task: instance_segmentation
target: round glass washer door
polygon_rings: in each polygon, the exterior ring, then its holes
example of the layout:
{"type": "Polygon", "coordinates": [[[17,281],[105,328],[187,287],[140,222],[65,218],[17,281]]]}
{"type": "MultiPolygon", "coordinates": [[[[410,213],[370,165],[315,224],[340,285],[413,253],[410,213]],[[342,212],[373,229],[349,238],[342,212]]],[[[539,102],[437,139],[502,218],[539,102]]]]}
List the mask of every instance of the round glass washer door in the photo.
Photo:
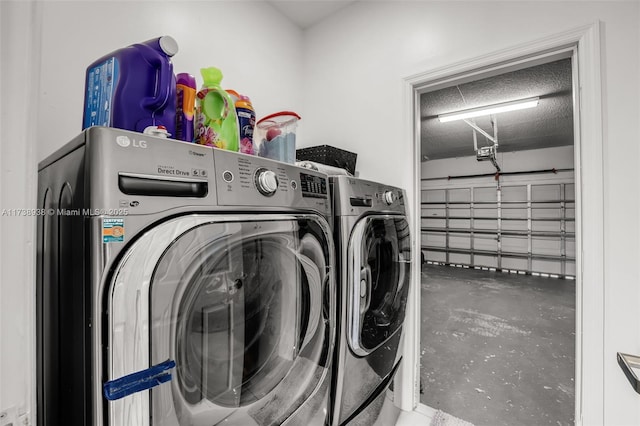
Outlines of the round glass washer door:
{"type": "MultiPolygon", "coordinates": [[[[316,217],[299,215],[267,218],[205,220],[177,235],[169,229],[161,239],[172,238],[158,258],[149,281],[149,355],[152,366],[172,358],[176,363],[172,381],[151,389],[149,413],[153,425],[211,425],[223,421],[227,425],[281,424],[303,406],[320,411],[325,407],[319,401],[325,397],[318,389],[326,386],[334,338],[332,261],[332,246],[328,225],[316,217]]],[[[137,260],[151,263],[153,259],[137,260]]]]}
{"type": "Polygon", "coordinates": [[[348,338],[349,346],[356,355],[365,356],[381,346],[401,328],[404,320],[410,280],[411,246],[408,221],[403,216],[373,215],[359,220],[354,227],[349,241],[348,252],[349,265],[348,274],[348,338]]]}

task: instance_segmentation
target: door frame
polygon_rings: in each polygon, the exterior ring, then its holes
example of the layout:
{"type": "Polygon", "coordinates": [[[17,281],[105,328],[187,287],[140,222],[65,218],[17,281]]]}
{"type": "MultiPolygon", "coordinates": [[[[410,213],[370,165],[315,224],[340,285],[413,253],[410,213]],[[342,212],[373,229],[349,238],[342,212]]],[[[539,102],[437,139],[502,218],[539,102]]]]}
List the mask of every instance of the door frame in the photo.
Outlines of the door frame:
{"type": "Polygon", "coordinates": [[[541,39],[439,68],[410,75],[403,79],[404,129],[405,140],[410,141],[413,158],[411,166],[413,182],[408,195],[412,216],[411,220],[413,257],[411,287],[405,322],[404,362],[399,375],[400,384],[396,403],[404,410],[428,411],[419,399],[420,367],[420,327],[421,237],[420,233],[421,161],[419,95],[423,92],[450,85],[508,71],[509,67],[534,66],[536,60],[569,51],[572,57],[574,124],[574,159],[576,194],[576,309],[575,424],[587,423],[604,424],[604,205],[603,130],[600,20],[589,24],[541,39]]]}

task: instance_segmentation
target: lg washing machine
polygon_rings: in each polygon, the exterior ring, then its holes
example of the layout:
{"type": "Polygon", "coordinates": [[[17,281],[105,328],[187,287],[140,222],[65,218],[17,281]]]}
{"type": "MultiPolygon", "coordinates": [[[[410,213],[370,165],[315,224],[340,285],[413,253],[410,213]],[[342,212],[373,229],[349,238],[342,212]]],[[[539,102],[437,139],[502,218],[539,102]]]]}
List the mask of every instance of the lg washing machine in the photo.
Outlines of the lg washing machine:
{"type": "Polygon", "coordinates": [[[402,189],[348,176],[330,176],[334,215],[334,230],[338,262],[338,342],[336,348],[336,369],[332,389],[333,425],[387,426],[395,423],[399,410],[393,402],[393,381],[402,359],[402,328],[410,282],[411,243],[405,204],[405,193],[402,189]]]}
{"type": "Polygon", "coordinates": [[[324,425],[330,423],[329,397],[336,331],[334,252],[327,175],[262,158],[110,128],[91,127],[39,165],[38,208],[37,317],[37,396],[39,425],[242,425],[324,425]]]}

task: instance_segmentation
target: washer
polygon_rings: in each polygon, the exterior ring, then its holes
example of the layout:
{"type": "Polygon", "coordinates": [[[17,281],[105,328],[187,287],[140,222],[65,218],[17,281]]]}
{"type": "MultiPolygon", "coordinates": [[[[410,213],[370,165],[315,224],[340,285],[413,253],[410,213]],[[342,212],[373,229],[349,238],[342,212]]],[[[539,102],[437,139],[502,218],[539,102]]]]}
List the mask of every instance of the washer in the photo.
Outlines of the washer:
{"type": "Polygon", "coordinates": [[[38,246],[37,279],[37,393],[39,425],[270,425],[329,425],[329,397],[336,329],[334,252],[327,178],[325,174],[257,157],[110,128],[91,127],[40,164],[38,179],[38,246]]]}
{"type": "Polygon", "coordinates": [[[338,263],[339,334],[336,349],[337,367],[332,388],[332,402],[334,409],[333,425],[393,425],[399,412],[393,402],[393,380],[401,361],[402,329],[410,281],[411,243],[406,211],[404,190],[386,185],[342,175],[330,177],[334,214],[334,235],[336,243],[338,263]]]}

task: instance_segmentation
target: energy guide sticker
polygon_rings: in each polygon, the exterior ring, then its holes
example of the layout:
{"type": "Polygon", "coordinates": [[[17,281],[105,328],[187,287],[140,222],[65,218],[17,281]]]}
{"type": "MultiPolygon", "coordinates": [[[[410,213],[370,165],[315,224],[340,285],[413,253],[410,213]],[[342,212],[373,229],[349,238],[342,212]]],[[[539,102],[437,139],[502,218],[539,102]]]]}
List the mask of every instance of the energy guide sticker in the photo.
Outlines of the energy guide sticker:
{"type": "Polygon", "coordinates": [[[120,218],[103,218],[102,233],[103,239],[103,243],[124,242],[125,232],[124,223],[124,219],[120,218]]]}

